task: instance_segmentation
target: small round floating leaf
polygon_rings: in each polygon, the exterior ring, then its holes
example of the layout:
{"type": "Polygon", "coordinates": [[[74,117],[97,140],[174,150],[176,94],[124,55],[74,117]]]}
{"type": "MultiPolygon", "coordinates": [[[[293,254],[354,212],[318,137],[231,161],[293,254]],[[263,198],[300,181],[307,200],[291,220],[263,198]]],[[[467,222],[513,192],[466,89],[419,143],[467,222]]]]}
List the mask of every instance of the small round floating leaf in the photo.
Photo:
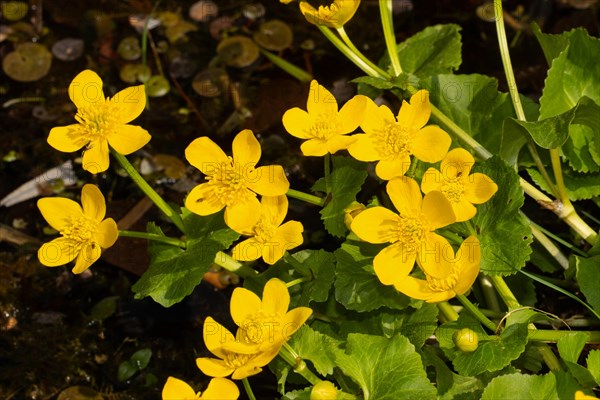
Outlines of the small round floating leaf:
{"type": "Polygon", "coordinates": [[[151,76],[151,71],[149,67],[141,64],[135,63],[137,64],[126,64],[122,66],[119,72],[119,76],[123,82],[130,83],[142,82],[143,83],[149,80],[151,76]]]}
{"type": "Polygon", "coordinates": [[[95,390],[88,387],[80,386],[71,386],[60,393],[57,400],[103,400],[103,396],[95,390]]]}
{"type": "Polygon", "coordinates": [[[2,16],[7,20],[12,22],[17,21],[25,17],[29,9],[29,5],[25,2],[17,1],[11,1],[7,2],[1,2],[1,8],[2,16]]]}
{"type": "Polygon", "coordinates": [[[209,27],[209,31],[211,35],[214,39],[220,39],[223,32],[227,30],[233,26],[234,19],[228,16],[223,16],[218,18],[217,18],[211,22],[209,27]]]}
{"type": "Polygon", "coordinates": [[[37,43],[25,43],[20,45],[12,52],[6,55],[2,64],[2,68],[7,75],[14,80],[22,82],[30,82],[38,80],[47,75],[51,67],[52,55],[48,49],[42,45],[37,43]]]}
{"type": "Polygon", "coordinates": [[[151,77],[146,83],[146,93],[151,97],[160,97],[166,95],[170,90],[170,85],[168,81],[164,76],[156,75],[151,77]]]}
{"type": "Polygon", "coordinates": [[[228,86],[229,82],[228,74],[222,69],[214,68],[210,68],[199,72],[194,78],[192,82],[192,86],[195,92],[204,97],[208,97],[210,98],[219,96],[222,92],[224,87],[228,86]]]}
{"type": "Polygon", "coordinates": [[[74,38],[67,38],[57,41],[52,47],[52,54],[58,59],[62,61],[73,61],[79,58],[83,54],[84,48],[84,42],[82,39],[74,38]]]}
{"type": "Polygon", "coordinates": [[[216,3],[212,1],[208,0],[202,0],[195,3],[190,7],[189,11],[189,15],[192,20],[202,22],[206,22],[213,18],[217,16],[218,12],[218,7],[216,3]]]}
{"type": "Polygon", "coordinates": [[[284,22],[275,19],[264,23],[260,26],[259,32],[254,35],[254,39],[259,45],[268,50],[276,51],[280,51],[290,46],[293,40],[293,33],[291,28],[284,22]]]}
{"type": "Polygon", "coordinates": [[[244,36],[232,36],[221,41],[217,48],[217,52],[222,61],[226,63],[229,66],[241,68],[247,67],[257,60],[260,54],[258,46],[250,39],[244,36]]]}
{"type": "Polygon", "coordinates": [[[263,4],[259,3],[252,3],[254,4],[249,4],[244,6],[242,12],[242,13],[247,19],[251,20],[255,20],[260,18],[264,16],[266,12],[265,6],[263,4]]]}
{"type": "Polygon", "coordinates": [[[127,37],[122,39],[119,44],[117,50],[118,54],[124,59],[130,61],[136,60],[136,59],[140,58],[142,53],[141,50],[138,38],[134,37],[127,37]]]}

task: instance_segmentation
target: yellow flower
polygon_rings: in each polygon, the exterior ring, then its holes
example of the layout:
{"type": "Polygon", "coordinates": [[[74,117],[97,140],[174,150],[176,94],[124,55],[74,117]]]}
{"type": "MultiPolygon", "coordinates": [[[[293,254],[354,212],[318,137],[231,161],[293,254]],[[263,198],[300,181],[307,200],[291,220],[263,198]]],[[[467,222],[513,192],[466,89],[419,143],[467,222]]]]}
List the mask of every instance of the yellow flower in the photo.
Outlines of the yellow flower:
{"type": "Polygon", "coordinates": [[[579,390],[575,392],[574,400],[595,400],[598,399],[594,396],[586,395],[583,391],[579,390]]]}
{"type": "Polygon", "coordinates": [[[451,247],[447,247],[440,257],[439,262],[429,262],[421,265],[422,269],[426,276],[426,280],[414,278],[410,275],[397,280],[394,286],[397,290],[410,297],[431,303],[444,301],[465,293],[471,288],[480,270],[480,253],[479,240],[474,236],[470,236],[463,243],[455,256],[451,247]]]}
{"type": "Polygon", "coordinates": [[[267,264],[272,265],[282,258],[286,251],[293,249],[303,243],[303,225],[297,221],[289,221],[281,225],[288,211],[288,198],[284,195],[279,196],[263,196],[261,200],[260,214],[255,212],[248,217],[253,219],[252,224],[248,226],[241,226],[229,225],[232,229],[243,235],[251,237],[235,246],[232,253],[234,259],[242,261],[252,261],[262,257],[267,264]]]}
{"type": "Polygon", "coordinates": [[[370,100],[365,96],[359,95],[352,98],[338,112],[338,104],[333,95],[314,79],[311,83],[309,95],[307,102],[307,112],[297,107],[290,109],[284,114],[282,121],[285,128],[291,135],[301,139],[308,139],[300,145],[304,156],[323,156],[328,153],[333,154],[339,150],[345,149],[356,140],[347,134],[355,130],[359,125],[362,118],[364,108],[367,100],[370,100]]]}
{"type": "Polygon", "coordinates": [[[410,154],[423,162],[433,163],[442,160],[448,151],[451,141],[450,136],[438,126],[425,126],[430,117],[431,111],[428,92],[424,90],[420,90],[412,96],[409,104],[404,100],[396,119],[388,107],[384,105],[378,107],[372,100],[367,101],[363,120],[361,126],[365,133],[353,136],[358,140],[349,146],[348,151],[356,159],[362,161],[379,161],[376,167],[376,174],[382,179],[387,180],[404,175],[411,164],[410,154]]]}
{"type": "Polygon", "coordinates": [[[420,266],[427,262],[435,262],[439,260],[444,250],[450,246],[447,240],[432,231],[455,222],[455,217],[450,204],[442,193],[436,191],[428,193],[423,199],[417,181],[407,177],[401,177],[390,180],[386,187],[387,192],[399,215],[383,207],[376,207],[368,208],[355,217],[351,226],[352,231],[362,240],[372,243],[392,243],[377,254],[373,261],[374,270],[380,281],[385,285],[396,284],[410,273],[417,259],[420,266]]]}
{"type": "Polygon", "coordinates": [[[498,188],[496,184],[486,175],[481,173],[476,173],[469,175],[471,169],[475,161],[472,155],[466,149],[458,148],[450,151],[442,161],[440,167],[441,172],[434,168],[429,168],[425,173],[422,180],[421,188],[424,193],[428,193],[435,190],[442,192],[452,205],[453,210],[457,218],[457,222],[467,221],[475,215],[477,211],[473,204],[481,204],[489,200],[496,192],[498,188]]]}
{"type": "Polygon", "coordinates": [[[162,400],[238,400],[240,393],[236,384],[227,379],[221,378],[212,378],[206,389],[203,393],[196,393],[192,387],[183,381],[173,377],[169,377],[162,390],[162,400]]]}
{"type": "Polygon", "coordinates": [[[244,288],[236,288],[233,293],[230,304],[231,317],[239,328],[236,336],[244,343],[258,346],[259,351],[268,351],[274,348],[278,349],[302,326],[312,313],[311,309],[307,307],[298,307],[288,311],[290,297],[287,285],[276,277],[267,282],[263,290],[262,300],[254,293],[244,288]]]}
{"type": "Polygon", "coordinates": [[[300,10],[308,22],[315,25],[323,25],[332,28],[340,28],[351,19],[357,10],[360,4],[360,0],[334,0],[332,4],[328,6],[319,6],[318,10],[305,1],[300,1],[300,10]]]}
{"type": "Polygon", "coordinates": [[[92,173],[98,173],[107,170],[109,165],[109,145],[121,154],[127,155],[142,148],[151,138],[148,132],[140,127],[127,124],[139,116],[145,108],[146,102],[145,90],[143,85],[126,88],[111,98],[105,98],[102,88],[102,81],[96,73],[90,70],[85,70],[74,78],[69,87],[68,92],[71,100],[77,108],[75,119],[80,123],[62,127],[56,127],[51,130],[47,140],[50,145],[61,152],[74,152],[86,146],[83,156],[83,168],[92,173]]]}
{"type": "Polygon", "coordinates": [[[269,363],[278,353],[279,347],[272,348],[267,351],[259,351],[257,345],[250,345],[244,342],[240,337],[240,333],[238,329],[238,337],[234,338],[230,331],[210,317],[205,320],[203,331],[204,341],[208,350],[218,358],[212,358],[204,357],[196,359],[196,363],[199,369],[205,374],[209,376],[222,378],[231,375],[232,379],[239,380],[257,374],[262,371],[262,367],[269,363]]]}
{"type": "Polygon", "coordinates": [[[260,207],[260,203],[256,197],[256,193],[265,196],[278,196],[286,193],[289,188],[289,183],[282,167],[278,165],[255,167],[261,156],[261,147],[251,130],[243,130],[234,138],[232,146],[233,157],[228,157],[217,144],[207,137],[201,137],[194,140],[185,150],[186,159],[195,167],[205,174],[207,182],[196,186],[189,194],[184,205],[191,211],[200,215],[209,215],[217,212],[225,208],[225,222],[230,226],[251,226],[260,207]]]}
{"type": "Polygon", "coordinates": [[[72,200],[64,198],[43,198],[37,201],[37,205],[43,216],[50,226],[58,231],[63,236],[42,245],[38,252],[38,259],[43,265],[51,267],[64,265],[77,258],[72,272],[78,274],[89,268],[101,255],[101,248],[108,248],[114,244],[118,236],[118,226],[112,218],[104,219],[106,208],[104,196],[96,186],[87,183],[82,189],[81,198],[82,206],[72,200]]]}

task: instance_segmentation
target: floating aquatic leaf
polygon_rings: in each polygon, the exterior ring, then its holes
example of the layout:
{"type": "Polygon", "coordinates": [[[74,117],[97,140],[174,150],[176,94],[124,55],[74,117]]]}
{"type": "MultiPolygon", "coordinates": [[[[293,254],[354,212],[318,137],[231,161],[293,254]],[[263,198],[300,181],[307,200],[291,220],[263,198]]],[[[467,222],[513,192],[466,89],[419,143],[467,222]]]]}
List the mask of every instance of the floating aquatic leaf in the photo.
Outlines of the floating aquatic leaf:
{"type": "Polygon", "coordinates": [[[151,77],[146,83],[146,93],[151,97],[160,97],[166,95],[170,90],[170,85],[168,81],[164,76],[156,75],[151,77]]]}
{"type": "Polygon", "coordinates": [[[215,39],[220,39],[222,35],[221,34],[222,32],[227,30],[232,26],[234,21],[231,17],[227,16],[222,16],[212,21],[210,25],[209,29],[211,36],[215,39]]]}
{"type": "Polygon", "coordinates": [[[217,16],[218,12],[218,7],[216,3],[212,1],[208,0],[202,0],[195,3],[190,7],[189,11],[189,15],[192,20],[202,22],[206,22],[213,18],[217,16]]]}
{"type": "Polygon", "coordinates": [[[88,387],[80,386],[71,386],[60,393],[57,400],[103,400],[104,398],[101,394],[94,390],[88,387]]]}
{"type": "Polygon", "coordinates": [[[119,44],[117,50],[118,54],[125,60],[132,61],[140,58],[142,53],[141,50],[138,38],[136,37],[127,37],[122,39],[119,44]]]}
{"type": "Polygon", "coordinates": [[[58,59],[62,61],[73,61],[79,58],[83,54],[84,48],[84,42],[82,39],[74,38],[66,38],[58,41],[53,44],[52,49],[52,54],[58,59]]]}
{"type": "Polygon", "coordinates": [[[243,68],[252,64],[259,56],[259,48],[252,40],[244,36],[232,36],[225,39],[220,42],[217,48],[217,52],[222,61],[229,66],[243,68]]]}
{"type": "Polygon", "coordinates": [[[6,2],[1,2],[0,9],[4,18],[9,21],[17,21],[25,17],[29,9],[29,5],[25,2],[19,1],[10,1],[6,2]]]}
{"type": "Polygon", "coordinates": [[[197,73],[192,82],[192,86],[195,92],[204,97],[216,97],[220,95],[225,87],[229,86],[229,78],[225,71],[225,70],[217,68],[209,68],[197,73]]]}
{"type": "Polygon", "coordinates": [[[253,36],[256,43],[268,50],[277,51],[283,50],[291,45],[293,40],[293,33],[291,28],[287,24],[282,21],[275,19],[264,23],[260,26],[259,31],[253,36]]]}
{"type": "Polygon", "coordinates": [[[264,16],[266,11],[264,5],[260,3],[252,3],[254,4],[249,4],[244,6],[242,12],[243,16],[250,20],[255,20],[260,18],[264,16]]]}
{"type": "Polygon", "coordinates": [[[127,83],[145,82],[149,80],[151,76],[151,72],[150,68],[139,63],[134,64],[126,64],[120,68],[119,75],[121,80],[127,83]]]}
{"type": "Polygon", "coordinates": [[[51,67],[52,55],[45,46],[37,43],[23,43],[17,47],[14,51],[6,55],[3,61],[2,67],[5,73],[11,78],[17,81],[24,82],[30,82],[38,80],[47,75],[51,67]]]}

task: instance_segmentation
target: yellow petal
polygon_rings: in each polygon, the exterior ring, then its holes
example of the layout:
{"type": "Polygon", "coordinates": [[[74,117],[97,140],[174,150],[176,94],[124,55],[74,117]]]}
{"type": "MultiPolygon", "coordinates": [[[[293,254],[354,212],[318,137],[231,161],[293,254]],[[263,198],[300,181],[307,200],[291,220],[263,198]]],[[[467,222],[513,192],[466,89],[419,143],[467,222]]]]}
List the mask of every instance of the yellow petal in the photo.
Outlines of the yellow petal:
{"type": "Polygon", "coordinates": [[[74,242],[71,240],[60,237],[42,245],[38,251],[38,258],[41,264],[48,267],[55,267],[64,265],[75,259],[78,254],[78,249],[74,242]]]}
{"type": "Polygon", "coordinates": [[[273,343],[275,344],[273,346],[262,351],[257,354],[249,361],[248,365],[253,366],[261,367],[266,365],[274,359],[278,354],[282,344],[273,343]]]}
{"type": "Polygon", "coordinates": [[[422,211],[429,224],[430,229],[433,230],[443,227],[455,222],[456,218],[451,204],[445,196],[440,191],[433,191],[428,193],[427,193],[423,199],[422,211]]]}
{"type": "Polygon", "coordinates": [[[126,124],[136,119],[143,111],[146,105],[146,99],[145,86],[141,85],[129,87],[116,93],[109,101],[117,106],[119,123],[126,124]]]}
{"type": "Polygon", "coordinates": [[[333,154],[340,150],[344,150],[348,148],[357,139],[351,136],[341,135],[336,135],[327,140],[325,144],[328,153],[333,154]]]}
{"type": "Polygon", "coordinates": [[[428,193],[435,190],[440,190],[445,181],[443,176],[437,169],[433,168],[427,169],[422,178],[421,189],[423,193],[428,193]]]}
{"type": "Polygon", "coordinates": [[[574,400],[597,400],[597,397],[585,394],[583,391],[579,390],[575,391],[574,400]]]}
{"type": "Polygon", "coordinates": [[[239,287],[234,290],[230,302],[230,310],[231,316],[236,325],[241,326],[246,319],[261,311],[262,303],[260,298],[255,294],[249,290],[244,288],[239,287]]]}
{"type": "Polygon", "coordinates": [[[428,91],[424,90],[420,90],[410,97],[410,104],[403,100],[403,102],[398,115],[398,121],[404,126],[415,129],[419,129],[426,125],[430,117],[431,110],[428,91]]]}
{"type": "Polygon", "coordinates": [[[356,135],[351,136],[357,140],[349,146],[348,150],[351,156],[360,161],[364,161],[369,162],[379,160],[383,157],[382,156],[377,149],[377,147],[375,144],[375,136],[368,134],[356,134],[356,135]]]}
{"type": "Polygon", "coordinates": [[[302,234],[303,230],[303,225],[297,221],[289,221],[276,229],[275,235],[263,245],[262,254],[263,259],[267,264],[272,265],[284,256],[286,252],[301,245],[303,242],[303,238],[302,234]]]}
{"type": "Polygon", "coordinates": [[[428,303],[437,303],[441,302],[446,301],[456,296],[456,293],[452,290],[447,290],[449,291],[445,291],[435,292],[430,298],[425,301],[428,303]]]}
{"type": "Polygon", "coordinates": [[[422,202],[421,192],[418,184],[414,179],[403,176],[395,178],[389,181],[386,186],[386,190],[392,202],[398,211],[400,215],[405,216],[416,217],[421,214],[422,202]]]}
{"type": "Polygon", "coordinates": [[[328,153],[327,144],[326,140],[314,138],[316,139],[310,139],[302,143],[300,148],[304,156],[314,156],[318,157],[323,156],[328,153]]]}
{"type": "Polygon", "coordinates": [[[106,171],[109,165],[109,156],[108,141],[101,139],[91,142],[85,150],[83,155],[82,164],[83,169],[93,174],[95,174],[106,171]]]}
{"type": "Polygon", "coordinates": [[[451,143],[451,139],[449,135],[439,127],[430,125],[423,128],[415,134],[411,142],[411,153],[420,160],[429,163],[434,163],[443,159],[447,153],[451,143]]]}
{"type": "Polygon", "coordinates": [[[479,204],[487,202],[496,192],[498,188],[496,184],[487,175],[480,173],[475,173],[467,177],[465,184],[465,188],[464,197],[470,202],[474,204],[479,204]]]}
{"type": "Polygon", "coordinates": [[[234,230],[239,231],[251,230],[257,224],[257,218],[260,214],[260,204],[256,196],[249,196],[247,199],[241,202],[227,206],[225,210],[224,219],[226,224],[230,227],[235,228],[234,230]]]}
{"type": "Polygon", "coordinates": [[[285,283],[277,278],[271,278],[266,284],[263,290],[262,303],[262,308],[265,313],[270,314],[277,314],[284,315],[287,313],[290,301],[290,297],[288,289],[285,283]]]}
{"type": "Polygon", "coordinates": [[[300,2],[300,10],[308,22],[315,25],[322,25],[337,29],[341,27],[352,18],[360,3],[360,0],[335,0],[330,6],[319,6],[319,10],[315,10],[311,5],[304,1],[300,2]]]}
{"type": "Polygon", "coordinates": [[[261,156],[261,146],[251,130],[245,129],[238,133],[234,139],[232,145],[232,151],[234,163],[241,165],[242,171],[249,169],[253,169],[256,164],[259,160],[261,156]]]}
{"type": "Polygon", "coordinates": [[[91,106],[98,105],[99,102],[104,103],[105,99],[102,87],[103,84],[101,79],[94,71],[88,70],[84,70],[75,77],[68,88],[69,97],[78,109],[84,108],[91,105],[91,106]]]}
{"type": "Polygon", "coordinates": [[[110,135],[108,139],[109,144],[118,152],[124,155],[130,154],[140,149],[150,141],[151,137],[149,133],[144,129],[138,126],[128,125],[122,125],[117,128],[114,134],[110,135]]]}
{"type": "Polygon", "coordinates": [[[469,174],[472,167],[475,161],[473,157],[469,152],[462,148],[456,148],[449,151],[440,164],[440,171],[446,180],[451,180],[459,176],[466,178],[469,174]]]}
{"type": "Polygon", "coordinates": [[[480,258],[481,254],[480,247],[480,243],[476,236],[469,236],[462,244],[456,255],[456,261],[460,271],[459,275],[459,279],[454,289],[457,294],[464,294],[470,289],[478,275],[480,270],[480,258]]]}
{"type": "Polygon", "coordinates": [[[282,166],[278,165],[270,165],[268,166],[263,166],[255,169],[254,172],[246,177],[247,183],[247,187],[257,193],[263,196],[277,196],[285,194],[288,190],[290,185],[282,166]]]}
{"type": "Polygon", "coordinates": [[[431,298],[434,294],[429,288],[425,280],[415,278],[410,276],[407,276],[397,280],[394,285],[395,289],[404,294],[414,299],[423,300],[427,300],[431,298]]]}
{"type": "Polygon", "coordinates": [[[394,123],[396,122],[394,115],[388,107],[384,105],[378,106],[370,99],[366,101],[365,108],[362,121],[360,125],[364,132],[369,133],[374,133],[384,129],[387,124],[394,123]]]}
{"type": "Polygon", "coordinates": [[[316,80],[311,80],[310,89],[307,101],[307,111],[312,116],[317,116],[322,114],[329,115],[337,115],[338,109],[338,105],[334,96],[323,86],[319,84],[316,80]]]}
{"type": "MultiPolygon", "coordinates": [[[[288,311],[283,320],[282,333],[284,337],[280,339],[285,342],[288,341],[295,332],[302,327],[302,326],[308,319],[312,314],[312,309],[305,307],[298,307],[288,311]]],[[[280,338],[275,338],[277,340],[280,338]]]]}
{"type": "Polygon", "coordinates": [[[282,122],[286,131],[295,137],[302,139],[306,139],[312,137],[310,134],[310,130],[314,122],[314,118],[305,111],[297,107],[295,107],[285,112],[282,118],[282,122]]]}
{"type": "Polygon", "coordinates": [[[239,243],[232,249],[232,256],[235,260],[242,261],[253,261],[258,259],[262,256],[263,248],[263,244],[253,237],[250,238],[239,243]]]}
{"type": "Polygon", "coordinates": [[[193,400],[196,398],[196,394],[192,387],[185,382],[176,378],[172,377],[168,377],[162,391],[162,400],[193,400]]]}
{"type": "Polygon", "coordinates": [[[80,205],[71,199],[56,197],[45,197],[47,198],[42,198],[37,201],[37,205],[43,217],[53,229],[60,231],[70,225],[71,218],[80,218],[84,216],[83,211],[80,205]]]}
{"type": "Polygon", "coordinates": [[[185,156],[189,163],[207,175],[213,175],[219,170],[221,165],[230,165],[231,163],[228,157],[218,145],[208,137],[200,137],[191,142],[185,150],[185,156]]]}
{"type": "Polygon", "coordinates": [[[90,141],[83,135],[80,124],[67,125],[69,126],[52,128],[47,139],[48,144],[57,150],[64,152],[73,152],[79,150],[90,141]]]}
{"type": "Polygon", "coordinates": [[[219,211],[225,207],[225,204],[222,198],[214,194],[213,187],[208,183],[202,183],[204,184],[197,185],[188,195],[185,201],[185,207],[189,209],[193,213],[204,216],[213,214],[219,211]]]}
{"type": "Polygon", "coordinates": [[[345,134],[353,132],[362,122],[367,105],[367,104],[371,99],[363,95],[357,95],[345,103],[339,112],[339,118],[342,123],[341,133],[345,134]]]}
{"type": "Polygon", "coordinates": [[[278,196],[263,196],[261,199],[261,217],[273,225],[278,227],[282,223],[286,216],[288,211],[288,207],[289,203],[286,195],[282,195],[278,196]]]}
{"type": "Polygon", "coordinates": [[[228,379],[220,378],[213,378],[209,383],[206,389],[202,394],[200,398],[202,400],[237,400],[240,395],[239,389],[235,383],[228,379]]]}
{"type": "Polygon", "coordinates": [[[475,216],[477,211],[475,207],[468,201],[463,197],[457,202],[451,203],[453,211],[456,217],[456,222],[461,222],[466,221],[470,219],[475,216]]]}
{"type": "Polygon", "coordinates": [[[373,261],[373,266],[376,274],[382,284],[387,285],[395,284],[400,279],[405,279],[412,270],[414,266],[416,258],[416,254],[415,250],[412,246],[408,246],[398,243],[389,246],[385,248],[376,255],[373,261]]]}
{"type": "Polygon", "coordinates": [[[231,342],[235,342],[235,338],[229,330],[217,322],[211,317],[207,317],[203,325],[203,340],[208,350],[216,356],[220,358],[225,358],[225,353],[221,350],[224,344],[231,342]]]}
{"type": "Polygon", "coordinates": [[[234,368],[229,367],[223,360],[211,358],[203,357],[196,359],[196,365],[204,374],[208,376],[222,378],[228,376],[233,372],[234,372],[234,368]]]}
{"type": "Polygon", "coordinates": [[[100,258],[101,254],[101,247],[99,243],[93,241],[83,246],[76,259],[75,265],[72,271],[75,274],[79,274],[83,272],[89,268],[92,264],[100,258]]]}
{"type": "Polygon", "coordinates": [[[394,178],[403,176],[409,168],[411,163],[410,157],[406,154],[402,154],[392,157],[383,159],[377,163],[376,168],[376,172],[377,176],[384,180],[389,180],[394,178]]]}
{"type": "Polygon", "coordinates": [[[98,225],[98,230],[95,234],[93,240],[97,242],[103,248],[107,248],[112,246],[116,241],[118,237],[118,228],[116,222],[111,218],[107,218],[98,225]]]}
{"type": "Polygon", "coordinates": [[[398,215],[386,208],[382,207],[371,207],[373,208],[368,208],[357,215],[353,220],[351,226],[351,230],[362,240],[371,243],[385,243],[390,241],[390,230],[396,227],[398,222],[398,215]]]}
{"type": "Polygon", "coordinates": [[[82,188],[81,197],[81,202],[83,210],[84,215],[90,218],[94,219],[99,222],[104,218],[106,212],[106,208],[105,199],[98,187],[92,184],[87,184],[82,188]]]}
{"type": "Polygon", "coordinates": [[[232,379],[236,380],[240,380],[257,374],[261,372],[262,370],[263,369],[253,364],[247,365],[249,364],[242,366],[235,369],[231,377],[232,379]]]}
{"type": "Polygon", "coordinates": [[[433,232],[427,233],[418,250],[417,260],[419,265],[428,275],[437,279],[446,279],[452,273],[453,265],[455,258],[454,251],[447,239],[433,232]]]}

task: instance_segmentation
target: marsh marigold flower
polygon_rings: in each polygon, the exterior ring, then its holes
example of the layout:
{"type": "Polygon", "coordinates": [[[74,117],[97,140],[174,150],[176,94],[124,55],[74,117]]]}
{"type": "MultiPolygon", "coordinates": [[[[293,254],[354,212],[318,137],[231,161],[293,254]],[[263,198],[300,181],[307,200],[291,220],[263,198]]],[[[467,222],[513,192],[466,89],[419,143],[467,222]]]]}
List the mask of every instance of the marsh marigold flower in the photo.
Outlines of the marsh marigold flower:
{"type": "Polygon", "coordinates": [[[421,266],[426,278],[425,280],[410,276],[400,277],[393,286],[399,291],[410,297],[432,303],[445,301],[454,297],[465,293],[470,289],[478,275],[480,268],[480,253],[479,240],[474,236],[469,236],[462,244],[455,256],[451,246],[446,247],[438,261],[425,263],[421,266]]]}
{"type": "Polygon", "coordinates": [[[336,29],[341,27],[349,21],[354,15],[360,4],[360,0],[335,0],[328,6],[320,6],[316,9],[306,1],[301,1],[299,5],[300,10],[308,22],[315,25],[321,25],[336,29]]]}
{"type": "Polygon", "coordinates": [[[62,127],[56,127],[51,130],[47,140],[50,145],[61,152],[74,152],[85,146],[82,163],[84,169],[92,173],[98,173],[107,170],[109,165],[109,145],[121,154],[127,155],[142,148],[151,138],[148,132],[139,126],[129,125],[129,123],[138,117],[144,109],[146,104],[145,90],[143,85],[126,88],[111,98],[105,98],[102,88],[102,80],[96,73],[90,70],[84,70],[75,77],[69,87],[68,92],[71,100],[78,109],[75,118],[79,123],[62,127]]]}
{"type": "Polygon", "coordinates": [[[574,400],[597,400],[597,397],[585,394],[583,391],[579,390],[577,391],[576,391],[574,396],[574,400]]]}
{"type": "Polygon", "coordinates": [[[298,307],[288,311],[290,300],[289,292],[285,283],[277,278],[273,278],[267,282],[263,290],[262,299],[252,292],[244,288],[236,288],[233,293],[230,304],[231,317],[239,328],[236,336],[244,343],[258,346],[259,351],[268,351],[273,348],[279,349],[305,322],[312,315],[312,310],[307,307],[298,307]]]}
{"type": "Polygon", "coordinates": [[[424,193],[428,193],[435,190],[441,191],[450,202],[457,218],[457,222],[467,221],[475,215],[477,211],[473,204],[479,204],[484,203],[490,199],[496,192],[498,187],[487,175],[480,173],[469,174],[474,163],[474,158],[469,152],[462,148],[458,148],[450,151],[442,161],[440,166],[440,170],[433,168],[429,168],[422,177],[421,188],[424,193]]]}
{"type": "Polygon", "coordinates": [[[372,243],[391,243],[376,255],[373,261],[374,270],[380,281],[385,285],[396,284],[410,273],[416,260],[422,265],[427,262],[436,262],[441,256],[444,249],[450,246],[446,239],[434,232],[435,229],[443,227],[456,221],[450,203],[441,192],[433,191],[422,198],[418,183],[413,179],[405,177],[391,179],[385,188],[393,204],[399,212],[399,214],[380,206],[369,208],[357,215],[352,222],[351,229],[358,237],[364,241],[372,243]]]}
{"type": "Polygon", "coordinates": [[[284,195],[279,196],[263,196],[260,203],[260,212],[254,212],[249,218],[253,219],[252,224],[248,226],[229,226],[235,231],[250,238],[238,244],[233,248],[232,255],[234,259],[242,261],[253,261],[262,257],[267,264],[272,265],[282,258],[286,251],[290,250],[302,244],[303,240],[302,234],[303,230],[302,224],[297,221],[289,221],[282,224],[288,210],[288,198],[284,195]]]}
{"type": "Polygon", "coordinates": [[[162,400],[238,400],[240,393],[237,385],[228,379],[222,378],[212,378],[205,391],[196,393],[192,387],[185,382],[179,379],[173,377],[169,377],[162,390],[162,400]]]}
{"type": "Polygon", "coordinates": [[[231,375],[231,378],[235,380],[243,379],[261,372],[263,367],[273,360],[278,353],[280,347],[275,347],[265,351],[259,351],[259,346],[247,344],[242,338],[239,329],[236,337],[233,336],[230,331],[210,317],[204,321],[203,333],[205,345],[210,352],[218,358],[201,357],[196,359],[196,363],[198,367],[205,375],[222,378],[231,375]]]}
{"type": "Polygon", "coordinates": [[[338,151],[345,149],[357,139],[346,135],[352,132],[360,125],[365,105],[369,99],[365,96],[359,95],[352,98],[339,110],[335,97],[325,88],[313,80],[310,86],[310,90],[307,102],[307,112],[297,107],[289,110],[283,115],[282,121],[285,128],[291,135],[301,139],[306,139],[301,146],[302,153],[306,156],[323,156],[328,153],[333,154],[338,151]]]}
{"type": "Polygon", "coordinates": [[[357,140],[347,148],[349,152],[357,160],[370,162],[379,161],[376,167],[376,174],[382,179],[387,180],[404,175],[411,164],[411,155],[424,162],[433,163],[442,160],[448,151],[451,141],[450,135],[438,127],[431,125],[425,126],[430,117],[431,111],[428,92],[424,90],[420,90],[412,96],[409,103],[404,101],[396,118],[386,105],[377,106],[370,98],[367,102],[361,127],[365,133],[352,136],[357,140]]]}
{"type": "Polygon", "coordinates": [[[63,236],[42,245],[38,252],[38,259],[44,265],[49,267],[62,266],[76,259],[75,265],[72,271],[76,274],[81,273],[87,269],[100,257],[102,248],[108,248],[114,244],[118,236],[118,226],[112,218],[104,219],[106,208],[104,197],[98,188],[91,184],[87,184],[82,188],[81,199],[82,206],[70,199],[57,197],[51,198],[43,198],[37,201],[37,205],[43,216],[50,226],[59,232],[63,236]]]}
{"type": "Polygon", "coordinates": [[[233,141],[232,148],[233,157],[228,157],[219,146],[207,137],[201,137],[194,140],[185,150],[186,159],[195,167],[205,174],[207,182],[196,186],[188,195],[184,204],[190,211],[203,216],[213,214],[225,208],[225,222],[230,226],[252,226],[261,207],[255,193],[265,196],[277,196],[285,194],[289,188],[289,183],[282,167],[278,165],[255,167],[261,156],[261,147],[251,130],[244,130],[237,134],[233,141]]]}

